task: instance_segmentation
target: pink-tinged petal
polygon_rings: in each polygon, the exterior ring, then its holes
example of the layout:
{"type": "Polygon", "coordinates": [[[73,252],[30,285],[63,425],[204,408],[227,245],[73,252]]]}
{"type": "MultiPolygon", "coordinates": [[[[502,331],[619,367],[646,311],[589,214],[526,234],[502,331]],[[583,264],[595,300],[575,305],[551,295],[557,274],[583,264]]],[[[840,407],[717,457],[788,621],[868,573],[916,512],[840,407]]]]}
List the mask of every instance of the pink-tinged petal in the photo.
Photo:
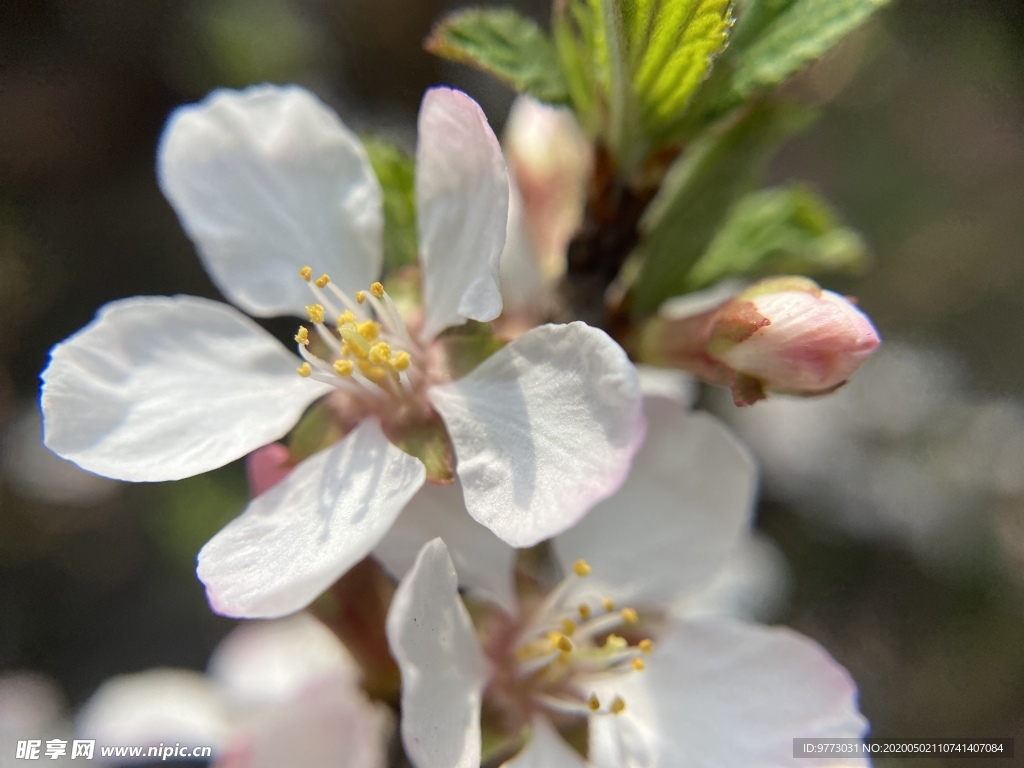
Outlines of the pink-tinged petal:
{"type": "Polygon", "coordinates": [[[267,709],[235,732],[226,755],[217,762],[217,768],[281,768],[288,766],[307,768],[386,768],[388,739],[392,726],[388,712],[383,707],[372,704],[361,690],[343,675],[327,674],[309,685],[292,699],[267,709]]]}
{"type": "Polygon", "coordinates": [[[448,327],[461,324],[467,320],[489,321],[501,314],[502,304],[499,283],[499,262],[505,242],[509,200],[508,177],[500,146],[479,106],[466,94],[446,88],[433,88],[425,95],[419,117],[416,177],[417,218],[424,293],[424,335],[431,337],[448,327]]]}
{"type": "Polygon", "coordinates": [[[279,617],[304,608],[375,547],[425,479],[424,464],[389,443],[375,419],[366,420],[340,442],[300,463],[284,481],[251,502],[243,513],[214,536],[199,553],[197,574],[206,586],[208,598],[214,610],[225,615],[250,618],[279,617]]]}
{"type": "Polygon", "coordinates": [[[288,448],[285,444],[275,442],[261,447],[249,454],[246,458],[246,473],[251,495],[255,497],[263,493],[276,485],[288,475],[292,469],[290,453],[288,448]]]}
{"type": "MultiPolygon", "coordinates": [[[[642,765],[678,765],[680,755],[687,755],[686,765],[743,768],[753,766],[798,768],[805,761],[793,758],[793,738],[861,738],[868,726],[857,708],[857,691],[847,672],[816,643],[788,629],[762,627],[725,620],[679,622],[656,645],[644,673],[622,677],[616,688],[626,703],[622,729],[634,739],[627,754],[648,754],[642,765]]],[[[831,766],[867,766],[866,759],[836,760],[831,766]]],[[[614,755],[593,754],[597,765],[614,764],[614,755]]],[[[601,740],[591,745],[607,749],[611,740],[601,740]]]]}
{"type": "Polygon", "coordinates": [[[222,303],[194,297],[170,297],[140,297],[113,302],[102,308],[93,322],[52,350],[50,362],[44,373],[41,400],[46,445],[57,454],[99,475],[130,481],[178,480],[217,468],[285,435],[310,403],[332,389],[296,374],[298,359],[245,315],[222,303]]]}
{"type": "Polygon", "coordinates": [[[237,627],[217,646],[208,664],[208,673],[234,708],[245,709],[285,700],[297,695],[309,685],[328,676],[348,688],[356,688],[361,672],[355,661],[333,632],[307,613],[299,613],[284,619],[246,622],[237,627]]]}
{"type": "Polygon", "coordinates": [[[519,754],[502,764],[501,768],[586,768],[587,764],[561,737],[547,719],[539,717],[533,721],[528,742],[519,754]]]}
{"type": "Polygon", "coordinates": [[[387,619],[387,637],[402,674],[402,738],[406,751],[416,768],[478,768],[481,757],[480,715],[482,690],[488,677],[485,661],[468,614],[458,594],[458,577],[443,540],[434,539],[422,548],[412,569],[398,586],[387,619]]]}
{"type": "Polygon", "coordinates": [[[297,274],[307,264],[319,273],[326,272],[348,292],[364,288],[379,275],[382,258],[382,193],[362,144],[329,107],[301,88],[262,85],[239,91],[217,90],[201,103],[177,109],[169,120],[158,150],[159,184],[200,253],[205,268],[226,297],[253,316],[301,315],[312,294],[297,274]]]}
{"type": "Polygon", "coordinates": [[[533,329],[503,348],[461,380],[429,389],[429,398],[442,417],[456,450],[458,471],[469,513],[513,547],[526,547],[557,534],[577,523],[594,505],[617,491],[627,476],[634,455],[643,441],[645,426],[637,374],[621,348],[603,332],[578,322],[567,325],[548,325],[533,329]]]}
{"type": "Polygon", "coordinates": [[[98,756],[100,747],[133,745],[145,748],[177,743],[212,747],[218,753],[230,729],[227,708],[214,687],[201,675],[192,671],[169,669],[155,669],[144,672],[111,678],[102,685],[83,706],[76,722],[76,737],[96,740],[98,756]]]}
{"type": "Polygon", "coordinates": [[[555,551],[567,573],[578,558],[585,558],[593,569],[586,588],[598,583],[611,598],[645,604],[670,602],[684,597],[705,585],[726,560],[750,526],[757,475],[749,453],[727,428],[707,413],[691,413],[678,403],[662,397],[649,397],[643,402],[648,425],[646,441],[638,454],[629,477],[617,493],[596,506],[584,519],[555,539],[555,551]]]}
{"type": "Polygon", "coordinates": [[[396,578],[402,578],[412,566],[421,548],[433,538],[443,538],[457,570],[460,585],[472,592],[492,599],[510,612],[515,604],[512,575],[515,551],[467,514],[461,488],[457,482],[444,486],[426,483],[409,503],[373,553],[396,578]]]}

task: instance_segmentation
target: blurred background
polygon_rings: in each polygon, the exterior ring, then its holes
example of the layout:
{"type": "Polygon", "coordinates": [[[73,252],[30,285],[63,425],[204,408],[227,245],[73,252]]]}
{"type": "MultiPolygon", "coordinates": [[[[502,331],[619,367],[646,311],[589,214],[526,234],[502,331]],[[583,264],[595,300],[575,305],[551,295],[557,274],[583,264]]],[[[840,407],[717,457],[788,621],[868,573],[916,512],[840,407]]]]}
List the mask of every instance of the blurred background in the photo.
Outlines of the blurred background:
{"type": "MultiPolygon", "coordinates": [[[[1024,6],[1017,0],[907,0],[890,8],[788,88],[794,97],[822,104],[822,120],[787,146],[773,166],[773,179],[805,179],[822,191],[873,248],[871,271],[825,285],[857,296],[887,342],[854,382],[834,397],[811,401],[773,401],[739,412],[714,392],[705,397],[755,449],[765,471],[759,521],[773,586],[757,610],[816,638],[853,674],[875,736],[891,737],[1013,737],[1024,754],[1024,279],[1024,6]]],[[[385,133],[411,146],[418,103],[426,86],[449,82],[479,99],[497,129],[503,123],[513,95],[482,76],[425,55],[419,45],[448,2],[419,0],[5,0],[0,15],[0,715],[16,686],[28,687],[54,719],[74,711],[106,677],[153,667],[203,668],[213,647],[233,624],[210,613],[193,567],[199,547],[245,505],[246,489],[240,465],[174,484],[123,485],[85,474],[42,449],[36,390],[50,347],[84,325],[104,302],[134,294],[216,294],[155,182],[155,150],[164,120],[177,105],[198,100],[214,87],[297,82],[312,88],[358,130],[385,133]]],[[[1007,765],[1010,761],[914,760],[912,765],[1007,765]]],[[[542,19],[549,4],[532,0],[518,5],[542,19]]],[[[269,328],[290,335],[289,322],[269,328]]]]}

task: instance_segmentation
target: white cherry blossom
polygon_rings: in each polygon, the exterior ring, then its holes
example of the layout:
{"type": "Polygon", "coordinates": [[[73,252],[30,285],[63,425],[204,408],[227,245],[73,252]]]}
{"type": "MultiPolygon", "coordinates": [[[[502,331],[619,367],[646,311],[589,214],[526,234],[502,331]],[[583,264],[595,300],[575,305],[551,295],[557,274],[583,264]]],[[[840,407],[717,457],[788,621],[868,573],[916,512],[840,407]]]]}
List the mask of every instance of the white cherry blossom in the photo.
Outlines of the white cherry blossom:
{"type": "Polygon", "coordinates": [[[602,768],[797,766],[792,756],[793,737],[859,737],[865,732],[865,721],[857,711],[855,689],[847,674],[815,643],[785,628],[768,628],[688,609],[748,533],[755,483],[754,467],[745,449],[719,423],[706,414],[689,414],[679,402],[654,396],[646,400],[649,434],[626,484],[574,527],[551,541],[553,555],[567,577],[544,594],[503,592],[502,609],[472,624],[456,589],[459,582],[479,593],[502,592],[479,582],[471,549],[458,542],[452,554],[440,538],[425,543],[399,587],[388,617],[388,637],[403,674],[402,738],[415,768],[479,765],[481,754],[480,714],[484,704],[491,722],[497,717],[506,734],[529,733],[521,749],[504,764],[509,768],[557,765],[602,768]],[[559,735],[576,721],[589,724],[588,754],[580,755],[559,735]]]}
{"type": "Polygon", "coordinates": [[[75,726],[77,737],[96,740],[98,746],[135,745],[146,748],[172,744],[211,747],[216,768],[280,768],[287,765],[300,765],[304,768],[385,768],[388,741],[393,731],[390,714],[383,706],[372,704],[359,687],[359,667],[332,633],[309,615],[298,614],[283,620],[251,623],[236,628],[215,649],[206,675],[182,669],[153,669],[109,679],[87,700],[78,717],[75,726]]]}
{"type": "Polygon", "coordinates": [[[159,181],[213,280],[233,304],[255,317],[303,313],[308,319],[295,336],[299,361],[247,316],[225,304],[193,297],[138,297],[107,304],[91,324],[52,350],[42,392],[46,444],[56,453],[99,475],[133,481],[173,480],[212,470],[284,436],[313,401],[326,396],[342,418],[343,440],[299,463],[278,486],[260,496],[199,553],[199,571],[214,609],[229,615],[271,618],[301,609],[379,543],[400,511],[426,480],[423,462],[396,446],[407,431],[430,426],[450,440],[467,512],[513,546],[528,546],[568,528],[621,484],[645,431],[636,376],[623,351],[605,334],[579,323],[538,327],[505,346],[461,378],[453,376],[435,339],[448,327],[496,319],[503,308],[497,280],[508,209],[508,180],[499,145],[479,107],[466,94],[443,88],[428,90],[420,112],[416,188],[423,296],[422,317],[408,323],[381,284],[381,192],[362,145],[331,110],[304,89],[261,86],[238,92],[220,90],[199,104],[178,109],[168,123],[159,151],[159,181]]]}

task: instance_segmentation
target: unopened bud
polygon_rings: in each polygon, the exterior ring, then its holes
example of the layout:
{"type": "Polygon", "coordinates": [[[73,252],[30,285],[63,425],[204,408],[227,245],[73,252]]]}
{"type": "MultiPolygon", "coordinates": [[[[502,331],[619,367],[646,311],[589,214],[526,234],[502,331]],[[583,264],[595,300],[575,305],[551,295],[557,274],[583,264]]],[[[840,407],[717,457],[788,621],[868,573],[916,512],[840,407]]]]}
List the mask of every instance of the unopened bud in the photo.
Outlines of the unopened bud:
{"type": "Polygon", "coordinates": [[[879,345],[880,339],[870,320],[849,300],[835,293],[822,289],[809,279],[789,277],[765,280],[749,288],[718,309],[711,319],[707,344],[708,355],[728,367],[734,373],[733,394],[738,404],[747,404],[762,398],[765,391],[802,395],[816,395],[833,391],[847,381],[879,345]]]}
{"type": "Polygon", "coordinates": [[[749,405],[765,397],[768,392],[808,396],[830,393],[845,383],[880,344],[879,335],[869,319],[848,299],[822,288],[802,276],[765,279],[710,311],[687,317],[661,318],[645,333],[644,346],[654,362],[684,368],[711,382],[731,386],[736,405],[749,405]]]}

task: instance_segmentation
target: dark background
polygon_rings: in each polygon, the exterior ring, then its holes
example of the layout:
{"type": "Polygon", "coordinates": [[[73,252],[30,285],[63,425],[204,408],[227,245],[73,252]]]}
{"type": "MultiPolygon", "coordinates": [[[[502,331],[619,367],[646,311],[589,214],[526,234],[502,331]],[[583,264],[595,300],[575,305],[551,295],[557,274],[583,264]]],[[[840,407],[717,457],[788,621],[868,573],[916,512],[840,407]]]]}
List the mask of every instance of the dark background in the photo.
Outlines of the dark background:
{"type": "MultiPolygon", "coordinates": [[[[1024,6],[1016,0],[915,0],[891,7],[789,88],[794,97],[822,104],[824,118],[780,153],[773,177],[809,179],[868,240],[876,257],[871,272],[828,284],[858,296],[891,350],[868,365],[863,381],[834,406],[807,404],[828,417],[805,419],[784,408],[777,417],[786,429],[751,441],[764,457],[767,478],[759,525],[786,557],[790,578],[774,616],[819,640],[853,673],[875,735],[898,737],[1015,736],[1024,751],[1024,346],[1024,6]],[[834,464],[799,448],[820,439],[863,458],[856,467],[834,464]],[[871,492],[854,504],[851,484],[871,492]]],[[[107,300],[139,294],[216,294],[154,181],[155,147],[168,112],[221,86],[294,81],[311,87],[357,129],[381,131],[409,143],[422,90],[443,81],[464,88],[480,101],[498,128],[513,95],[466,69],[444,64],[420,51],[419,43],[447,4],[433,0],[5,0],[0,6],[0,433],[4,438],[0,480],[0,671],[33,670],[52,676],[73,708],[111,675],[158,666],[200,667],[232,623],[211,615],[193,571],[195,552],[245,501],[244,479],[238,466],[174,484],[123,486],[94,480],[52,463],[40,449],[35,397],[50,346],[82,327],[107,300]]],[[[519,4],[540,18],[548,7],[540,1],[519,4]]],[[[914,759],[915,766],[960,764],[914,759]]],[[[734,423],[746,435],[748,413],[734,423]]]]}

